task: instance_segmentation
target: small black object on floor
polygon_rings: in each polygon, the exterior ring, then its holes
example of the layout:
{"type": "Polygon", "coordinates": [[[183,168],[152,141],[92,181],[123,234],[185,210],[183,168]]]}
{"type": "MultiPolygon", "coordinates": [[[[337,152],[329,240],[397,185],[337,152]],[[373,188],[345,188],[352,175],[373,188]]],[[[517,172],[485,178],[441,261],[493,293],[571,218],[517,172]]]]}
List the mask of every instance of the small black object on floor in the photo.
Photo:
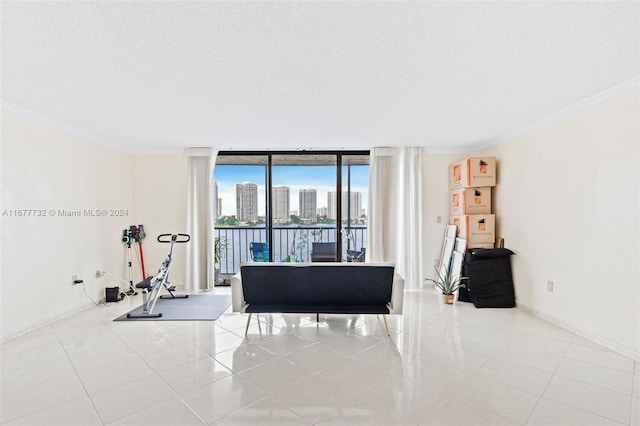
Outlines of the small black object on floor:
{"type": "Polygon", "coordinates": [[[106,287],[105,290],[105,302],[108,303],[117,302],[121,301],[124,297],[124,294],[120,291],[119,287],[106,287]]]}

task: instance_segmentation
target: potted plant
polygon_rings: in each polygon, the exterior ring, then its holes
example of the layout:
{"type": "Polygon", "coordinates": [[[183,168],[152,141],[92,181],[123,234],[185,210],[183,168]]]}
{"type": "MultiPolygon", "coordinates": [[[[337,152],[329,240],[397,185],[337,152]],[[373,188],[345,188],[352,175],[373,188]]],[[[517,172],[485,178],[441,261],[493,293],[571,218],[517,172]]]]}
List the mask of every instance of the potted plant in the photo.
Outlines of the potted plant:
{"type": "Polygon", "coordinates": [[[220,272],[220,263],[221,259],[225,256],[228,243],[225,237],[215,237],[214,242],[214,281],[217,283],[221,281],[220,272]]]}
{"type": "Polygon", "coordinates": [[[457,290],[467,286],[462,282],[468,279],[467,277],[463,277],[459,275],[452,274],[449,268],[444,268],[444,271],[436,267],[435,269],[438,277],[436,280],[428,278],[424,280],[434,282],[436,288],[441,290],[446,304],[453,304],[454,294],[457,290]]]}
{"type": "Polygon", "coordinates": [[[301,232],[298,237],[297,234],[299,229],[294,229],[293,238],[290,250],[290,254],[288,254],[284,260],[284,262],[290,262],[294,263],[297,262],[301,262],[303,257],[303,250],[307,248],[308,242],[308,234],[301,232]],[[300,254],[298,256],[297,250],[300,254]]]}

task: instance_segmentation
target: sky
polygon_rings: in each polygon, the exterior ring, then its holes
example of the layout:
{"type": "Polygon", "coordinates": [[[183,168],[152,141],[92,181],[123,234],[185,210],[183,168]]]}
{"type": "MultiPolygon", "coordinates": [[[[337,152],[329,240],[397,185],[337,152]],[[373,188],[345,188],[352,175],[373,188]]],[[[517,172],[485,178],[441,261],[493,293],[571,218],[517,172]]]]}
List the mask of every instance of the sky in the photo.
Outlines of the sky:
{"type": "MultiPolygon", "coordinates": [[[[327,207],[327,191],[335,190],[336,174],[335,166],[273,166],[273,186],[288,186],[290,190],[290,210],[298,210],[298,190],[312,188],[317,189],[317,208],[327,207]]],[[[265,166],[259,166],[217,165],[214,170],[214,181],[218,183],[218,197],[222,199],[222,215],[235,215],[235,184],[247,182],[256,183],[258,188],[259,215],[265,215],[265,166]]],[[[368,166],[351,166],[351,192],[362,192],[362,207],[366,210],[368,199],[368,177],[369,170],[368,166]]],[[[345,189],[347,184],[347,174],[345,165],[342,178],[345,189]]]]}

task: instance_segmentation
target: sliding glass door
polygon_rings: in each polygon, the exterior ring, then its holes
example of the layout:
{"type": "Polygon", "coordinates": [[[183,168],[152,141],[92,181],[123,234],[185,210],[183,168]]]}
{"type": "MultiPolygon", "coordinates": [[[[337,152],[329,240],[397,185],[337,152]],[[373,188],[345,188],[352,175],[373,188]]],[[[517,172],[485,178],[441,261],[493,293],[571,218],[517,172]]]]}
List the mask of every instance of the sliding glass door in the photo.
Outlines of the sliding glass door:
{"type": "Polygon", "coordinates": [[[368,151],[346,152],[315,152],[220,152],[217,157],[214,178],[219,206],[215,223],[214,235],[223,248],[219,264],[223,276],[238,272],[240,262],[255,261],[293,262],[364,261],[367,239],[368,151]]]}
{"type": "Polygon", "coordinates": [[[217,200],[217,208],[214,235],[214,254],[216,265],[214,269],[220,271],[222,277],[216,280],[217,283],[226,275],[233,275],[241,262],[256,261],[268,261],[270,255],[268,248],[267,206],[268,188],[268,157],[264,155],[232,157],[218,157],[214,171],[214,189],[217,200]]]}
{"type": "Polygon", "coordinates": [[[328,194],[336,189],[336,170],[337,156],[328,154],[273,154],[272,159],[271,209],[272,213],[272,241],[274,248],[274,261],[308,262],[319,259],[318,255],[321,250],[326,260],[337,261],[336,238],[336,221],[327,214],[328,194]]]}
{"type": "Polygon", "coordinates": [[[344,155],[342,159],[342,213],[341,217],[342,241],[342,257],[348,261],[362,262],[366,261],[367,233],[367,214],[366,210],[368,201],[369,155],[344,155]]]}

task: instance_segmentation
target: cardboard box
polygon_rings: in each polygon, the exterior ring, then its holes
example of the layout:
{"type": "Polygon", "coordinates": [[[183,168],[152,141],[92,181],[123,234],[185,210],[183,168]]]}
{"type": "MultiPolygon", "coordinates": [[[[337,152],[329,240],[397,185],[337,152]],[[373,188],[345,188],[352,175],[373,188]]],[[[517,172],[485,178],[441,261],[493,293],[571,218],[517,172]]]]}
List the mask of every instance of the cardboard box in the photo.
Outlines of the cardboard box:
{"type": "Polygon", "coordinates": [[[472,247],[473,244],[480,243],[495,244],[495,215],[491,214],[487,214],[485,215],[470,215],[450,216],[450,224],[457,225],[457,237],[466,239],[468,242],[468,247],[472,247]]]}
{"type": "Polygon", "coordinates": [[[476,187],[472,188],[462,188],[451,190],[450,195],[450,214],[455,216],[462,215],[489,214],[491,213],[491,187],[476,187]]]}
{"type": "Polygon", "coordinates": [[[468,187],[482,187],[487,186],[491,187],[496,185],[496,157],[475,157],[466,159],[461,162],[451,165],[449,174],[450,188],[453,189],[468,187]]]}

